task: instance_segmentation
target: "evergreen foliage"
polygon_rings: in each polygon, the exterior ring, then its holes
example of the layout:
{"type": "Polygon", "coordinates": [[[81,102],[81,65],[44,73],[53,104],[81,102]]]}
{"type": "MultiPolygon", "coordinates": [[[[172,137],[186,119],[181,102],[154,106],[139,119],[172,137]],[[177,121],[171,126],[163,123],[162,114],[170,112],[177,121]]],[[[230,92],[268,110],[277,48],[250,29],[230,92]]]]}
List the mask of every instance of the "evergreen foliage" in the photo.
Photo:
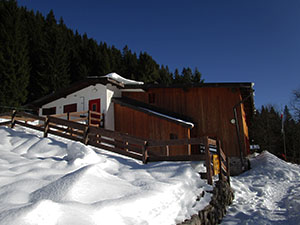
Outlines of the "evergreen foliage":
{"type": "Polygon", "coordinates": [[[22,25],[25,16],[23,12],[19,10],[15,1],[10,0],[1,2],[0,7],[0,55],[0,78],[1,82],[0,89],[0,104],[7,106],[19,106],[27,100],[27,87],[29,80],[29,73],[30,69],[29,62],[26,33],[22,25]]]}
{"type": "Polygon", "coordinates": [[[89,76],[102,76],[112,72],[115,72],[126,78],[142,81],[149,83],[158,83],[168,85],[174,83],[199,83],[203,82],[201,74],[196,68],[194,72],[189,68],[184,68],[180,75],[176,69],[174,76],[169,70],[167,66],[159,65],[150,55],[145,52],[141,52],[138,56],[134,53],[126,45],[121,52],[113,46],[109,46],[104,42],[98,43],[94,40],[85,34],[81,35],[76,31],[74,32],[70,29],[66,27],[62,18],[57,21],[52,10],[45,17],[39,12],[28,11],[25,7],[18,7],[16,0],[0,0],[0,76],[1,80],[0,95],[0,105],[16,107],[46,95],[63,88],[74,82],[79,81],[89,76]]]}
{"type": "Polygon", "coordinates": [[[275,110],[274,106],[262,106],[260,110],[256,113],[253,119],[252,124],[250,127],[249,132],[252,143],[250,144],[255,144],[259,145],[261,150],[267,150],[272,153],[276,155],[281,157],[284,152],[284,137],[285,135],[286,153],[286,157],[289,159],[300,159],[300,138],[300,122],[293,119],[288,107],[286,105],[283,112],[283,118],[281,118],[281,113],[275,110]]]}
{"type": "Polygon", "coordinates": [[[298,120],[299,122],[300,120],[300,88],[298,89],[293,91],[292,99],[291,102],[292,108],[294,112],[295,113],[298,120]]]}

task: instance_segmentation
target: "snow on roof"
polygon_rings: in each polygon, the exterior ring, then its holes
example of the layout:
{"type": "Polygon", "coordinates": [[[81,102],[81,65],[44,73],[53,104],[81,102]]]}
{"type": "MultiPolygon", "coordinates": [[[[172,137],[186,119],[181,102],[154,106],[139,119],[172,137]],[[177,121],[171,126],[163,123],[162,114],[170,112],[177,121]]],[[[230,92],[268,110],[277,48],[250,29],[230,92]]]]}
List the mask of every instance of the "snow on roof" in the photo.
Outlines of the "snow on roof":
{"type": "Polygon", "coordinates": [[[143,110],[147,111],[151,113],[159,116],[162,117],[166,118],[173,121],[185,124],[192,127],[191,128],[195,127],[194,126],[194,124],[190,122],[185,121],[174,117],[163,114],[152,110],[145,108],[141,107],[139,107],[143,110]]]}
{"type": "Polygon", "coordinates": [[[143,82],[127,79],[121,76],[116,73],[112,72],[114,73],[110,73],[102,77],[105,77],[110,78],[121,83],[126,84],[138,85],[142,85],[145,83],[143,82]]]}

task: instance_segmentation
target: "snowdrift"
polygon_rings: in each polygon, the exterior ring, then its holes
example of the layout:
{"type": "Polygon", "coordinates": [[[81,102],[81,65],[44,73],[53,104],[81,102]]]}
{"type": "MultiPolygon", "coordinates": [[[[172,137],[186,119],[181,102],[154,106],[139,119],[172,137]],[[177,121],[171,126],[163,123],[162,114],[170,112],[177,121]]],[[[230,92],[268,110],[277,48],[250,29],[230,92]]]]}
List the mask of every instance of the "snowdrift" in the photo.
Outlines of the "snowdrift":
{"type": "Polygon", "coordinates": [[[189,217],[206,206],[210,200],[210,194],[206,194],[200,201],[196,202],[196,198],[204,190],[211,189],[192,167],[190,163],[152,163],[148,165],[144,165],[135,160],[101,150],[95,152],[93,148],[80,143],[56,138],[42,138],[24,128],[16,128],[17,130],[0,127],[0,224],[6,225],[33,224],[53,225],[62,224],[80,224],[84,225],[93,224],[175,224],[189,217]],[[21,131],[27,130],[27,134],[21,131]]]}
{"type": "Polygon", "coordinates": [[[235,199],[232,206],[230,206],[228,214],[224,219],[222,224],[273,224],[300,224],[300,166],[283,161],[270,153],[266,151],[256,157],[252,157],[251,160],[252,169],[237,177],[233,177],[231,180],[231,184],[235,192],[235,199]]]}

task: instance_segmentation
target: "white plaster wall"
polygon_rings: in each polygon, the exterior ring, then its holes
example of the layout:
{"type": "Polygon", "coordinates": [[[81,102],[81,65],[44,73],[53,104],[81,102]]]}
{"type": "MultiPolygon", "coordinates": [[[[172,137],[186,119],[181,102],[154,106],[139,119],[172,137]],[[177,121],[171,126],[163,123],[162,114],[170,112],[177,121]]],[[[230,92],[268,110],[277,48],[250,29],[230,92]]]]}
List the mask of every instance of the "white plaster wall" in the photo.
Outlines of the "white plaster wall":
{"type": "Polygon", "coordinates": [[[114,103],[110,100],[114,97],[121,97],[121,90],[116,87],[110,84],[108,84],[107,87],[107,107],[106,112],[107,110],[105,121],[105,127],[106,129],[115,130],[114,115],[114,103]]]}
{"type": "MultiPolygon", "coordinates": [[[[101,113],[106,113],[107,104],[106,93],[106,92],[107,87],[101,84],[94,85],[90,86],[73,93],[69,95],[64,98],[61,98],[49,103],[42,106],[42,108],[47,108],[56,107],[56,114],[62,114],[63,112],[63,106],[68,104],[72,104],[76,103],[77,105],[77,111],[81,111],[88,110],[88,106],[89,100],[100,98],[101,106],[101,113]]],[[[42,115],[42,109],[40,109],[39,114],[42,115]]]]}
{"type": "Polygon", "coordinates": [[[121,91],[117,87],[107,83],[107,86],[100,84],[90,86],[66,96],[66,98],[61,98],[49,103],[42,106],[39,111],[39,115],[42,115],[42,108],[47,108],[56,107],[56,114],[63,114],[63,106],[68,104],[72,104],[77,103],[77,111],[83,111],[88,110],[89,104],[88,106],[89,100],[100,98],[101,104],[101,113],[104,113],[105,117],[105,123],[104,125],[106,129],[114,130],[114,106],[111,100],[114,97],[121,97],[121,91]]]}

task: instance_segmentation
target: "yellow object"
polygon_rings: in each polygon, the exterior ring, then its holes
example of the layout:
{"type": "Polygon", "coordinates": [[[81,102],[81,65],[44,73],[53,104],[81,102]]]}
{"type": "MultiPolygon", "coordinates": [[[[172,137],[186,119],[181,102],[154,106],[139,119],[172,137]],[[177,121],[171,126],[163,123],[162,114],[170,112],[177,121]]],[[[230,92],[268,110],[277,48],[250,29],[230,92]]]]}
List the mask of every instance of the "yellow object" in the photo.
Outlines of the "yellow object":
{"type": "Polygon", "coordinates": [[[214,154],[213,157],[213,167],[214,175],[216,175],[220,173],[220,165],[219,158],[217,154],[214,154]]]}

